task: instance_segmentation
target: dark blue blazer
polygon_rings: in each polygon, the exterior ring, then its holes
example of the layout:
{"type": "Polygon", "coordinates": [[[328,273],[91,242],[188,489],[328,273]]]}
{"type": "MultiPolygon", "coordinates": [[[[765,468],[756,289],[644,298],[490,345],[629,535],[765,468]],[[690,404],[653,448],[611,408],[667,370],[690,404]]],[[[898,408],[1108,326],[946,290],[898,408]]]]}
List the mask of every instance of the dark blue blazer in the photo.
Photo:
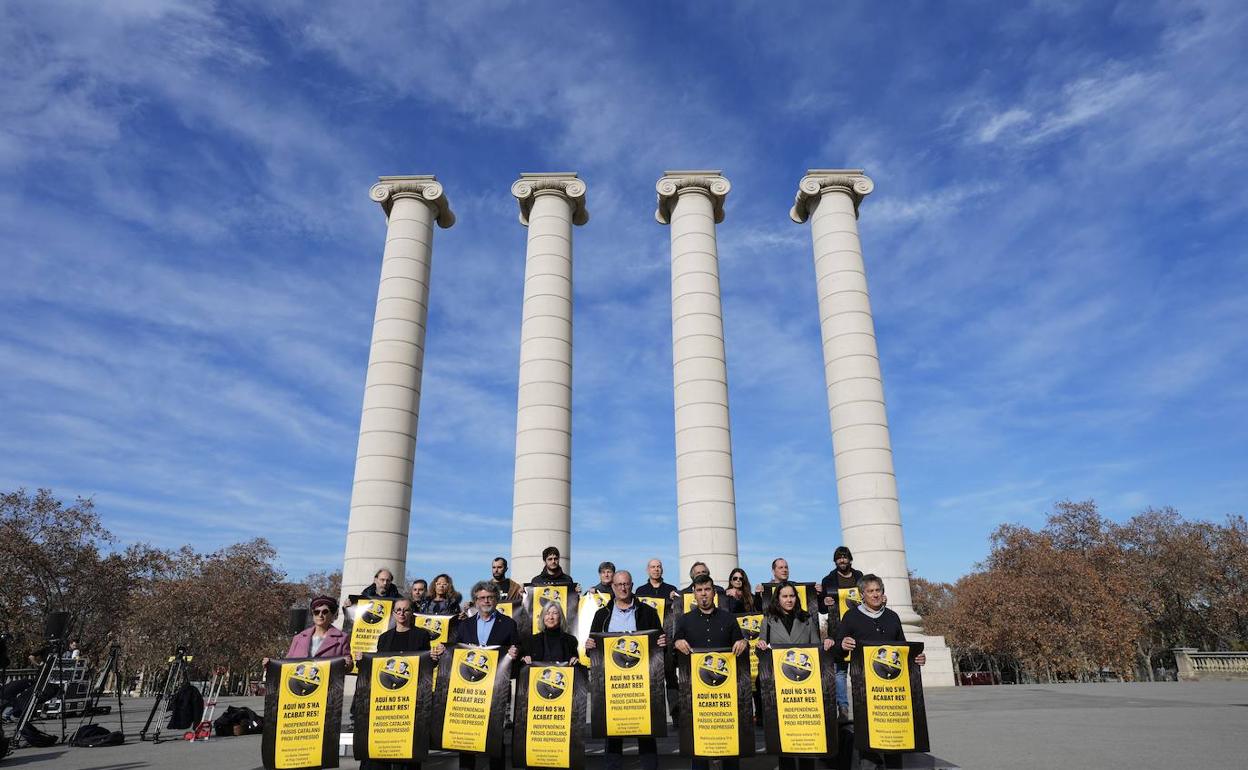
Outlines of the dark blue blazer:
{"type": "Polygon", "coordinates": [[[451,643],[499,645],[505,653],[509,647],[520,643],[518,629],[514,620],[496,611],[495,618],[488,640],[482,641],[477,639],[477,617],[466,618],[458,623],[450,639],[451,643]]]}

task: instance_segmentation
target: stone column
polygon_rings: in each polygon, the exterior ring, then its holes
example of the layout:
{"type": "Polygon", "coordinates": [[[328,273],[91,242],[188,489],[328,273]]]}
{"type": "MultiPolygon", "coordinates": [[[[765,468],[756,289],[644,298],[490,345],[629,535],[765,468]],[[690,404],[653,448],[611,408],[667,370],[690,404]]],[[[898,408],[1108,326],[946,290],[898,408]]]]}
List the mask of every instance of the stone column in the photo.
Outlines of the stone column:
{"type": "Polygon", "coordinates": [[[346,543],[342,587],[343,595],[355,593],[371,583],[374,573],[383,566],[392,571],[402,589],[409,531],[413,464],[418,421],[427,313],[433,225],[448,229],[455,221],[440,183],[431,175],[381,177],[369,192],[387,216],[387,232],[368,365],[346,543]]]}
{"type": "Polygon", "coordinates": [[[658,202],[656,220],[670,226],[671,251],[674,397],[680,576],[683,581],[694,561],[706,562],[714,579],[723,584],[738,563],[736,522],[726,366],[715,225],[724,220],[723,202],[731,186],[719,171],[669,171],[657,182],[658,202]]]}
{"type": "Polygon", "coordinates": [[[511,561],[512,575],[521,583],[542,570],[541,551],[551,544],[559,548],[563,568],[571,574],[570,524],[571,500],[571,427],[573,291],[572,227],[589,221],[585,204],[586,186],[574,173],[525,173],[511,188],[520,205],[520,223],[528,227],[519,373],[511,561]]]}
{"type": "Polygon", "coordinates": [[[801,180],[790,218],[800,224],[810,219],[826,382],[843,541],[852,551],[856,568],[878,574],[885,582],[889,607],[899,614],[907,632],[918,632],[921,621],[912,607],[898,497],[875,333],[857,225],[858,205],[873,189],[873,182],[859,169],[841,170],[812,170],[801,180]]]}

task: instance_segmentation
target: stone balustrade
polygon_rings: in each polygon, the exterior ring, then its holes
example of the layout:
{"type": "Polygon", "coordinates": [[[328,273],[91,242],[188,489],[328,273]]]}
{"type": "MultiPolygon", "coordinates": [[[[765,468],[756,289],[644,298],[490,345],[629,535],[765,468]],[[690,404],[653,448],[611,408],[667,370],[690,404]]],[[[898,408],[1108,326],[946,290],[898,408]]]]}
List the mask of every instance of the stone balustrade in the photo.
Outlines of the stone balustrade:
{"type": "Polygon", "coordinates": [[[1173,650],[1175,656],[1179,679],[1183,681],[1212,680],[1248,680],[1248,652],[1211,652],[1201,651],[1194,648],[1177,648],[1173,650]]]}

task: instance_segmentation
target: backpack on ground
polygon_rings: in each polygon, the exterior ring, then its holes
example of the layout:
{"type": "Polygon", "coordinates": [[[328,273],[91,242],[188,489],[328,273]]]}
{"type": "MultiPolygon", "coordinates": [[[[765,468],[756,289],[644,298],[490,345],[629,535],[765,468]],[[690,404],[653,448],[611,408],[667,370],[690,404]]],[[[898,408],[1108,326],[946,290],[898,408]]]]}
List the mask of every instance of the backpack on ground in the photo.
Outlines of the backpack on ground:
{"type": "Polygon", "coordinates": [[[263,719],[253,710],[247,707],[229,706],[222,715],[213,722],[215,734],[220,737],[233,735],[233,729],[236,724],[241,725],[241,734],[250,734],[262,732],[263,726],[263,719]]]}
{"type": "Polygon", "coordinates": [[[28,723],[22,728],[21,735],[22,740],[30,746],[38,748],[45,748],[53,746],[57,744],[59,739],[55,736],[44,732],[40,730],[32,723],[28,723]]]}
{"type": "Polygon", "coordinates": [[[171,714],[167,727],[172,730],[184,730],[191,727],[203,712],[204,704],[203,696],[194,685],[187,683],[181,686],[172,697],[171,714]]]}
{"type": "Polygon", "coordinates": [[[124,733],[117,731],[111,731],[97,724],[88,724],[81,727],[74,733],[69,742],[71,746],[88,748],[121,745],[125,742],[124,733]]]}

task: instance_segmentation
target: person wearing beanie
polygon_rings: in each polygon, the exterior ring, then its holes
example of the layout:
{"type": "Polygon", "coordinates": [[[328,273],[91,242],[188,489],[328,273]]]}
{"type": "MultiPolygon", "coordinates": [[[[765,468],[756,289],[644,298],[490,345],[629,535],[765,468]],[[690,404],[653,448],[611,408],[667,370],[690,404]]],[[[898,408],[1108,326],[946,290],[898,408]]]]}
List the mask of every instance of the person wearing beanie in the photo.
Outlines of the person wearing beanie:
{"type": "MultiPolygon", "coordinates": [[[[827,614],[827,632],[829,637],[834,637],[842,617],[842,605],[851,610],[861,601],[858,585],[864,574],[852,567],[853,555],[849,548],[841,544],[834,552],[834,567],[823,579],[819,589],[822,600],[822,611],[827,614]],[[846,598],[842,604],[842,595],[846,598]]],[[[836,655],[836,696],[838,707],[838,716],[841,721],[847,721],[849,714],[849,698],[847,687],[848,655],[836,655]]]]}

